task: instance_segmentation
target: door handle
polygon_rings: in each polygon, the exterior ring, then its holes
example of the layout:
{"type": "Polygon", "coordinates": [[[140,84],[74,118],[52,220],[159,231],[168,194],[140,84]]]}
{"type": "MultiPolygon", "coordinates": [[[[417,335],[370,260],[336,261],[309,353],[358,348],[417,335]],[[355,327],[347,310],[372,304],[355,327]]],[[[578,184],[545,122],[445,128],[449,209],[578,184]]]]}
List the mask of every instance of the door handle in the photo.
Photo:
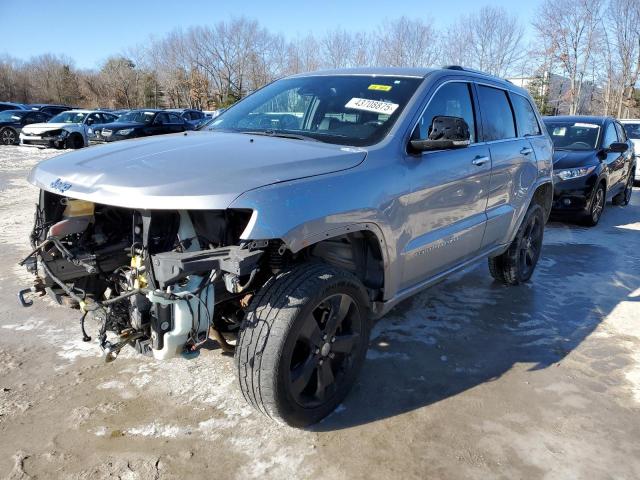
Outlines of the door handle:
{"type": "Polygon", "coordinates": [[[477,166],[481,166],[490,161],[490,158],[487,156],[476,156],[472,162],[473,165],[477,166]]]}
{"type": "Polygon", "coordinates": [[[520,154],[523,155],[530,155],[532,152],[533,154],[533,149],[528,147],[524,147],[520,150],[520,154]]]}

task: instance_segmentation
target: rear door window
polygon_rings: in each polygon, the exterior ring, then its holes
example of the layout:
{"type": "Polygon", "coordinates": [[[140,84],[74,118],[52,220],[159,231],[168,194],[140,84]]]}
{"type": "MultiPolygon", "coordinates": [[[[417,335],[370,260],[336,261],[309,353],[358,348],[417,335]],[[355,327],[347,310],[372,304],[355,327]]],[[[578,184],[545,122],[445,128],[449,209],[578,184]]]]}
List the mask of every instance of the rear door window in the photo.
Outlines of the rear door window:
{"type": "Polygon", "coordinates": [[[540,135],[541,132],[535,112],[529,101],[524,97],[514,93],[511,97],[513,107],[515,111],[518,134],[519,137],[540,135]]]}
{"type": "Polygon", "coordinates": [[[154,123],[158,125],[169,123],[169,118],[167,114],[165,113],[159,113],[156,117],[154,123]]]}
{"type": "Polygon", "coordinates": [[[615,126],[620,143],[621,142],[627,142],[627,137],[626,133],[624,129],[620,124],[616,123],[615,122],[615,126]]]}
{"type": "Polygon", "coordinates": [[[418,125],[419,130],[414,133],[419,138],[424,139],[428,138],[429,132],[433,122],[433,118],[437,116],[451,116],[463,118],[468,125],[471,137],[471,144],[476,142],[476,125],[469,84],[465,82],[452,82],[444,85],[433,95],[418,125]]]}
{"type": "Polygon", "coordinates": [[[482,114],[484,141],[491,141],[516,138],[516,132],[513,112],[505,90],[479,85],[478,88],[478,98],[482,114]]]}

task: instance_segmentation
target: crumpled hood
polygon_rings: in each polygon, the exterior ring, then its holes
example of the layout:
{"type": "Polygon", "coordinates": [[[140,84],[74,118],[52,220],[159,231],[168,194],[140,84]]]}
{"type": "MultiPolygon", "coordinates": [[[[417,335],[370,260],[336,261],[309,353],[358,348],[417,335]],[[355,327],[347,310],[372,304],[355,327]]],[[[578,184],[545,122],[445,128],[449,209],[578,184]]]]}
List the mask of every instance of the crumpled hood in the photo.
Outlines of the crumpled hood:
{"type": "Polygon", "coordinates": [[[26,134],[33,135],[39,135],[45,132],[61,129],[67,127],[75,127],[79,125],[78,123],[36,123],[34,124],[30,124],[23,127],[22,132],[26,134]]]}
{"type": "Polygon", "coordinates": [[[553,156],[554,169],[563,169],[594,165],[598,164],[599,161],[594,150],[582,151],[555,150],[553,156]]]}
{"type": "Polygon", "coordinates": [[[634,149],[634,155],[639,156],[640,156],[640,139],[631,139],[634,149]]]}
{"type": "Polygon", "coordinates": [[[318,142],[234,133],[212,132],[193,132],[186,134],[167,135],[123,141],[79,150],[43,161],[30,172],[29,181],[40,188],[52,192],[104,204],[141,209],[224,209],[242,193],[265,185],[353,168],[364,160],[367,151],[359,148],[345,147],[318,142]]]}

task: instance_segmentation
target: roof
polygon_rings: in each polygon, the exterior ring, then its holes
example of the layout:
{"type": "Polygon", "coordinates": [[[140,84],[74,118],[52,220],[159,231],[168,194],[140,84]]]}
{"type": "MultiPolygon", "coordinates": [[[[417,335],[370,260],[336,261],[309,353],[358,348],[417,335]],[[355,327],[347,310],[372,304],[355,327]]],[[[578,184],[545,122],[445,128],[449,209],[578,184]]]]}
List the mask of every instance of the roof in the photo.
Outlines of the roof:
{"type": "Polygon", "coordinates": [[[456,65],[450,65],[439,68],[416,68],[394,67],[372,67],[350,68],[327,70],[292,75],[290,78],[310,76],[353,75],[370,76],[391,76],[400,77],[423,78],[430,74],[435,72],[453,74],[462,74],[471,76],[480,79],[484,79],[494,81],[511,90],[521,92],[526,92],[526,90],[514,85],[509,81],[503,78],[484,72],[456,65]]]}
{"type": "Polygon", "coordinates": [[[605,121],[610,120],[614,120],[614,118],[609,116],[598,116],[576,115],[563,115],[561,116],[544,116],[543,120],[569,121],[573,121],[575,122],[579,121],[597,124],[603,125],[605,121]]]}
{"type": "MultiPolygon", "coordinates": [[[[73,109],[60,113],[85,113],[87,114],[95,112],[101,112],[101,110],[85,109],[73,109]]],[[[104,112],[107,113],[109,112],[104,112]]]]}
{"type": "Polygon", "coordinates": [[[361,67],[357,68],[350,68],[326,70],[317,71],[313,72],[296,74],[290,77],[320,76],[343,75],[364,75],[377,76],[395,76],[408,77],[423,78],[432,72],[438,70],[431,68],[410,68],[388,67],[361,67]]]}
{"type": "Polygon", "coordinates": [[[4,101],[0,102],[1,105],[9,105],[19,107],[16,109],[20,110],[27,109],[27,107],[23,104],[12,102],[7,102],[4,101]]]}
{"type": "Polygon", "coordinates": [[[61,104],[41,104],[37,103],[39,104],[27,104],[27,106],[32,107],[56,107],[73,108],[69,106],[61,104]]]}
{"type": "Polygon", "coordinates": [[[6,110],[0,111],[0,114],[7,113],[18,113],[25,114],[30,113],[32,112],[28,110],[18,109],[10,109],[6,110]]]}
{"type": "Polygon", "coordinates": [[[631,118],[627,119],[619,119],[620,123],[640,123],[640,119],[634,119],[631,118]]]}

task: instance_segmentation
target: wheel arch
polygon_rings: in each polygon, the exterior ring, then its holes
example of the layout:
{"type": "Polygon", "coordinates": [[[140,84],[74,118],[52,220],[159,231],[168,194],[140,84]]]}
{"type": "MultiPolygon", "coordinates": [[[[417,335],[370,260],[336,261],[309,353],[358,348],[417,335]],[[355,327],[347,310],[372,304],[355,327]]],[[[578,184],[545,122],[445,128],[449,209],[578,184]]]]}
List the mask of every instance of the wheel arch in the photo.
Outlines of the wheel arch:
{"type": "Polygon", "coordinates": [[[371,301],[381,300],[384,296],[385,280],[385,271],[388,264],[384,240],[376,234],[374,230],[367,226],[363,228],[355,227],[346,227],[347,231],[343,233],[331,235],[325,234],[324,238],[305,247],[300,253],[309,258],[317,258],[329,264],[352,273],[360,280],[367,290],[371,301]]]}
{"type": "Polygon", "coordinates": [[[552,206],[553,200],[553,184],[549,181],[538,186],[534,192],[532,199],[532,201],[542,206],[545,216],[545,222],[547,221],[551,213],[552,206]]]}
{"type": "Polygon", "coordinates": [[[319,260],[352,273],[361,281],[367,290],[371,301],[381,300],[388,295],[387,291],[390,287],[390,257],[385,239],[381,229],[375,223],[358,223],[343,226],[304,237],[288,236],[278,239],[287,251],[300,261],[319,260]]]}

